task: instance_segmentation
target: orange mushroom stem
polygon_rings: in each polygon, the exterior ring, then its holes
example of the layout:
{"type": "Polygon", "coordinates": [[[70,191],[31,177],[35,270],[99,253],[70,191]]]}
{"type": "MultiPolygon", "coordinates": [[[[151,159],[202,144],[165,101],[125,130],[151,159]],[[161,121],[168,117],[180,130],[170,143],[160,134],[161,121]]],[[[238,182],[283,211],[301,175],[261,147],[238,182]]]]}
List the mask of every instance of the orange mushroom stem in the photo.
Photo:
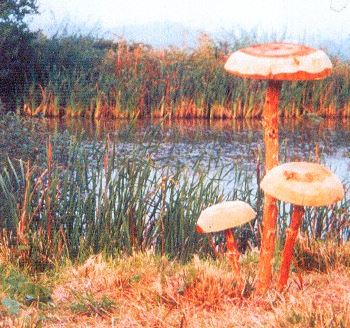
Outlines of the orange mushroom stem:
{"type": "Polygon", "coordinates": [[[304,209],[302,206],[294,205],[291,221],[290,225],[286,233],[286,238],[283,252],[279,279],[277,287],[279,291],[282,291],[287,283],[289,275],[290,268],[293,256],[293,252],[296,238],[297,238],[298,232],[301,225],[304,213],[304,209]]]}
{"type": "MultiPolygon", "coordinates": [[[[263,217],[262,241],[259,265],[259,272],[257,284],[257,290],[262,293],[263,293],[270,287],[272,275],[272,262],[274,254],[277,217],[277,210],[276,201],[273,197],[266,195],[264,204],[263,217]]],[[[269,171],[278,164],[279,145],[278,140],[278,106],[281,87],[281,81],[269,80],[265,103],[263,111],[264,126],[265,156],[265,170],[269,171]]]]}
{"type": "Polygon", "coordinates": [[[279,143],[278,140],[278,129],[279,111],[278,113],[280,90],[281,92],[282,81],[268,80],[268,87],[266,93],[266,97],[263,112],[264,135],[265,149],[265,165],[267,171],[271,169],[278,164],[279,143]]]}

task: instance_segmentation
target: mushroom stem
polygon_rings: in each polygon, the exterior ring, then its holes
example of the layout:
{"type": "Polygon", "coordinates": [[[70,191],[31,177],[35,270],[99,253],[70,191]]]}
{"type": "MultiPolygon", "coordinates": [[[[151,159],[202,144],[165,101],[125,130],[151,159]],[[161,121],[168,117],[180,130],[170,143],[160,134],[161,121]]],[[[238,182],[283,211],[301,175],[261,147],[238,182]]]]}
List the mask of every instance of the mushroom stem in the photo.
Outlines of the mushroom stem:
{"type": "MultiPolygon", "coordinates": [[[[274,253],[275,245],[277,214],[276,200],[272,196],[265,195],[262,225],[262,239],[257,286],[257,290],[262,293],[265,293],[270,286],[272,277],[272,262],[274,253]]],[[[265,149],[265,168],[266,172],[270,171],[274,166],[278,165],[278,155],[279,151],[278,136],[278,108],[279,98],[282,82],[274,80],[269,80],[263,112],[264,135],[265,149]]]]}
{"type": "Polygon", "coordinates": [[[278,137],[278,123],[279,115],[278,111],[279,99],[282,83],[282,81],[274,80],[269,80],[267,89],[265,102],[263,110],[264,139],[265,145],[265,163],[266,171],[271,169],[278,164],[278,154],[279,150],[278,137]]]}
{"type": "Polygon", "coordinates": [[[290,226],[287,230],[285,243],[283,252],[279,278],[278,285],[278,291],[282,291],[286,284],[288,280],[291,262],[292,261],[294,245],[298,234],[298,232],[302,222],[302,218],[304,214],[304,208],[301,206],[294,205],[290,226]]]}
{"type": "Polygon", "coordinates": [[[226,243],[227,251],[227,256],[232,266],[233,270],[237,276],[239,280],[240,283],[241,281],[241,275],[239,261],[240,251],[239,253],[237,241],[234,239],[234,235],[231,229],[226,229],[225,232],[226,243]]]}

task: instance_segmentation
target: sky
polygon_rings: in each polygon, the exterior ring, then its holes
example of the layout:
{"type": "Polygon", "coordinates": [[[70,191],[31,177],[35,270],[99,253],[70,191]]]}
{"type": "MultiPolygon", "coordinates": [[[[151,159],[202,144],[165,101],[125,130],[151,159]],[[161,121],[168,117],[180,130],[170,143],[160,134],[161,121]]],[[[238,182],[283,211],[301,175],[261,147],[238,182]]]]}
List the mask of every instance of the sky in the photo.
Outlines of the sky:
{"type": "Polygon", "coordinates": [[[132,25],[140,25],[155,22],[172,22],[181,24],[188,28],[212,32],[223,30],[228,31],[234,27],[239,27],[246,30],[254,29],[264,33],[276,33],[285,32],[292,37],[300,38],[321,36],[325,38],[336,39],[350,37],[350,7],[349,0],[175,0],[51,0],[38,0],[40,15],[32,19],[31,26],[42,29],[45,33],[56,28],[64,21],[77,26],[98,26],[104,31],[111,31],[116,27],[132,25]]]}

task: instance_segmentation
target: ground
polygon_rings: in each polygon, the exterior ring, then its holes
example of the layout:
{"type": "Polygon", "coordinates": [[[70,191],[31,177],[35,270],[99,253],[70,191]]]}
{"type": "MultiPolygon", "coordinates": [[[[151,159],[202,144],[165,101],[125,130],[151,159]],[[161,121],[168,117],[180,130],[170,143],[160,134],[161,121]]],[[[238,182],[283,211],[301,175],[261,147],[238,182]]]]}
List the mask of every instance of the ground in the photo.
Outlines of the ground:
{"type": "MultiPolygon", "coordinates": [[[[287,289],[284,293],[277,293],[273,287],[267,295],[261,296],[254,295],[252,287],[257,265],[251,253],[242,257],[242,273],[246,286],[240,286],[225,259],[217,260],[206,260],[195,257],[190,263],[184,264],[147,253],[112,259],[100,255],[91,257],[80,265],[67,264],[49,272],[36,277],[37,281],[49,288],[51,297],[49,301],[39,303],[35,302],[28,306],[22,304],[16,314],[10,314],[11,306],[3,302],[0,308],[2,316],[2,326],[7,327],[144,327],[311,327],[350,327],[350,271],[348,263],[337,263],[323,272],[311,271],[302,271],[292,272],[287,289]]],[[[1,294],[3,301],[7,291],[3,290],[1,294]]]]}

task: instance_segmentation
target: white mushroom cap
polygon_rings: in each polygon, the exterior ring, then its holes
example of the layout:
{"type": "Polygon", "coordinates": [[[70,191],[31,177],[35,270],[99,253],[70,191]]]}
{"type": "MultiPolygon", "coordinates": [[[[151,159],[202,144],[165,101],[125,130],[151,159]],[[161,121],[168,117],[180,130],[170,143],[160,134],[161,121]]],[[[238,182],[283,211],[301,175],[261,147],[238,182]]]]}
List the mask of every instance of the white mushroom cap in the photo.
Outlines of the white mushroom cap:
{"type": "Polygon", "coordinates": [[[241,49],[231,54],[225,65],[225,69],[232,74],[247,78],[281,80],[311,80],[322,79],[330,75],[332,68],[332,64],[329,58],[323,51],[302,45],[290,43],[270,43],[266,44],[261,44],[241,49]]]}
{"type": "Polygon", "coordinates": [[[302,206],[323,206],[331,204],[341,200],[344,196],[344,189],[342,184],[338,178],[327,168],[317,163],[299,162],[290,162],[275,167],[268,172],[261,182],[260,186],[265,193],[277,199],[294,204],[302,206]]]}
{"type": "Polygon", "coordinates": [[[256,213],[250,205],[242,201],[237,200],[235,201],[227,201],[216,204],[209,207],[202,211],[199,218],[197,222],[197,227],[200,231],[205,233],[221,231],[241,225],[248,222],[256,217],[256,213]]]}

